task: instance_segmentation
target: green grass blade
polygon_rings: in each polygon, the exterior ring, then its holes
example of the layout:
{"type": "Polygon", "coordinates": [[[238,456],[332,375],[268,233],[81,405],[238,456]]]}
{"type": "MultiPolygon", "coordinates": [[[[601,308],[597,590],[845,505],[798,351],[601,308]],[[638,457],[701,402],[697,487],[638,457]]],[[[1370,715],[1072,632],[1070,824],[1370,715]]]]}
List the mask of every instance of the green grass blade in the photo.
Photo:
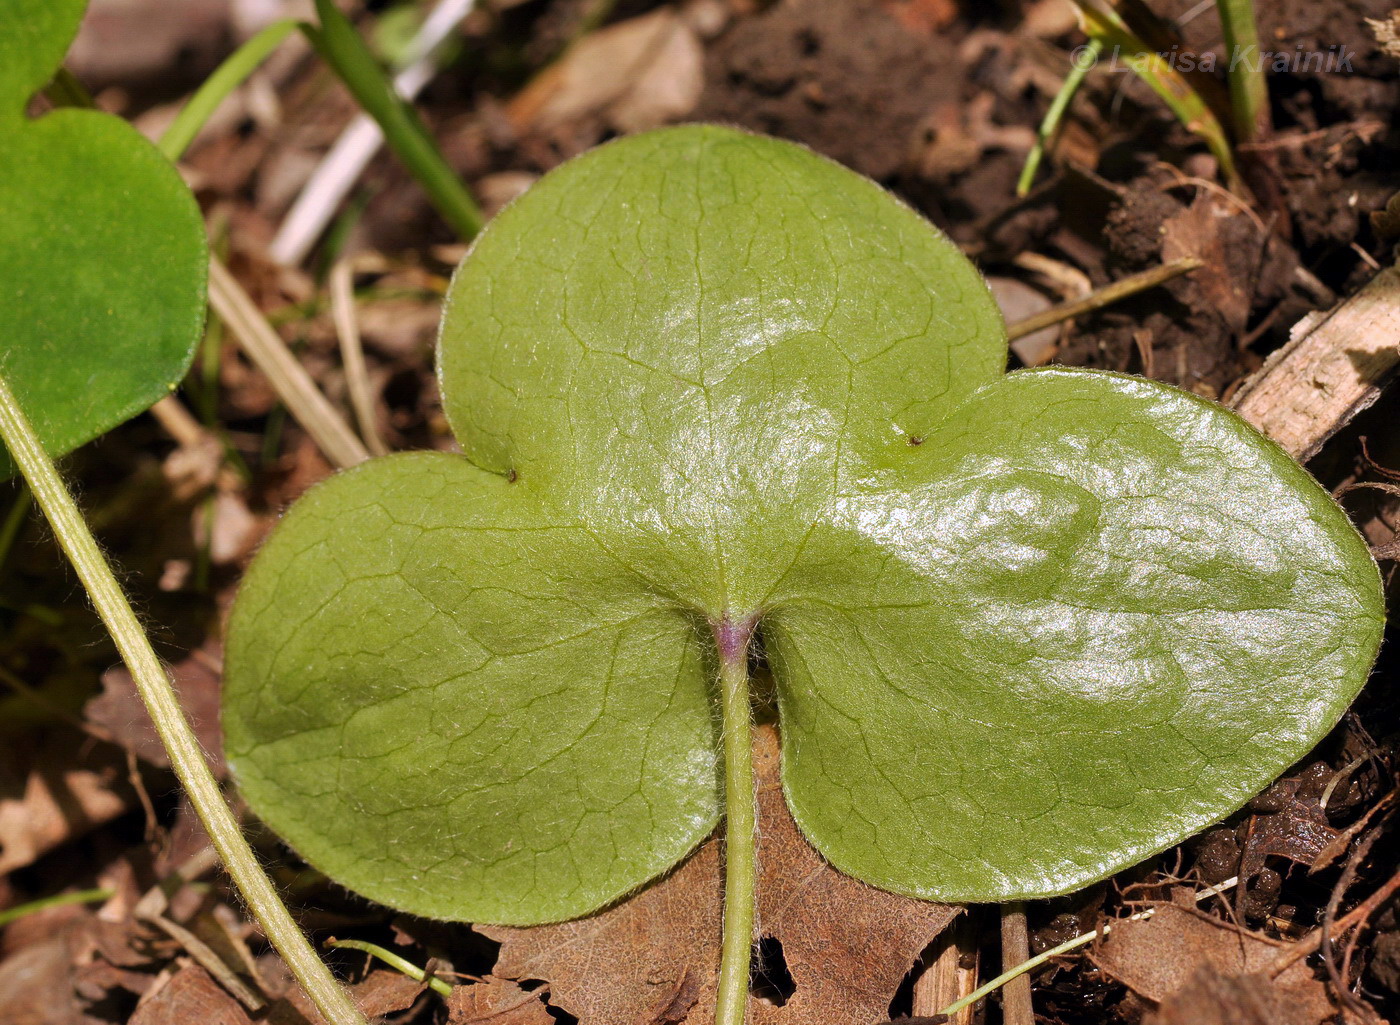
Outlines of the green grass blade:
{"type": "Polygon", "coordinates": [[[1202,96],[1178,70],[1129,29],[1125,22],[1112,10],[1100,9],[1087,0],[1074,0],[1080,8],[1086,34],[1126,63],[1167,105],[1183,126],[1204,140],[1232,188],[1239,187],[1240,181],[1229,139],[1221,122],[1202,96]]]}
{"type": "Polygon", "coordinates": [[[102,888],[61,893],[42,898],[0,911],[0,928],[5,926],[28,915],[52,908],[76,904],[95,903],[105,901],[112,897],[115,891],[108,888],[102,888]]]}
{"type": "Polygon", "coordinates": [[[1102,40],[1094,37],[1082,51],[1076,50],[1072,58],[1070,71],[1052,102],[1038,130],[1035,144],[1029,153],[1016,187],[1016,196],[1024,196],[1029,192],[1045,151],[1057,133],[1064,114],[1088,73],[1096,64],[1102,52],[1102,40]]]}
{"type": "Polygon", "coordinates": [[[285,19],[273,23],[250,38],[223,62],[205,81],[180,111],[156,145],[171,162],[179,160],[213,112],[232,91],[245,81],[299,24],[295,19],[285,19]]]}
{"type": "Polygon", "coordinates": [[[413,110],[395,92],[390,80],[369,51],[353,25],[329,0],[315,0],[321,24],[311,35],[318,51],[384,133],[387,142],[422,186],[441,215],[463,239],[473,239],[484,223],[484,218],[478,206],[446,161],[413,110]]]}
{"type": "Polygon", "coordinates": [[[1268,88],[1261,56],[1253,0],[1217,0],[1228,58],[1228,76],[1233,120],[1237,140],[1243,143],[1254,142],[1269,129],[1270,121],[1268,88]]]}

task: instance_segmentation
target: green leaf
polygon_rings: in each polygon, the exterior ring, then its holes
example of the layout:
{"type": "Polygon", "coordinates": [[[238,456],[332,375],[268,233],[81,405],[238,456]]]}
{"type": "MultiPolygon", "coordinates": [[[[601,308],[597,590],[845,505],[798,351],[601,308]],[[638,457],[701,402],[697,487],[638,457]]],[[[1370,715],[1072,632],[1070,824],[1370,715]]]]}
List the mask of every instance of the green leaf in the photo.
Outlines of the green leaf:
{"type": "MultiPolygon", "coordinates": [[[[0,305],[0,366],[51,455],[63,454],[143,410],[172,389],[189,366],[203,321],[207,254],[199,209],[174,168],[138,133],[120,119],[93,111],[61,110],[32,121],[23,114],[29,95],[51,77],[78,25],[84,4],[70,0],[9,0],[0,11],[0,278],[7,298],[0,305]]],[[[2,458],[0,472],[14,473],[7,457],[2,458]]]]}
{"type": "Polygon", "coordinates": [[[1218,406],[1155,382],[1104,373],[1055,369],[1013,373],[978,393],[912,455],[910,472],[890,491],[842,495],[811,540],[828,558],[803,562],[789,579],[790,597],[768,618],[768,650],[779,678],[788,798],[800,827],[836,866],[881,887],[914,896],[962,901],[1050,896],[1087,884],[1181,840],[1240,806],[1314,745],[1339,718],[1365,678],[1379,644],[1382,610],[1376,566],[1341,511],[1292,458],[1218,406]]]}
{"type": "Polygon", "coordinates": [[[650,595],[582,524],[571,524],[544,506],[540,495],[449,455],[421,453],[374,460],[312,491],[279,528],[241,594],[232,631],[226,740],[237,751],[241,786],[267,819],[321,870],[381,902],[434,917],[526,922],[558,920],[598,906],[666,869],[709,833],[715,822],[713,738],[706,693],[708,672],[694,624],[650,595]]]}
{"type": "Polygon", "coordinates": [[[1358,535],[1328,496],[1283,453],[1228,412],[1162,384],[1081,370],[1004,373],[1001,318],[975,270],[947,240],[871,183],[790,143],[693,125],[613,142],[553,172],[487,227],[449,292],[439,351],[444,404],[466,457],[426,453],[378,460],[319,485],[291,511],[249,571],[230,624],[224,719],[231,761],[252,807],[315,865],[365,896],[431,917],[528,924],[584,914],[644,883],[675,863],[711,829],[719,808],[712,624],[757,615],[778,684],[787,797],[807,837],[840,868],[887,889],[943,900],[1008,898],[1067,891],[1127,865],[1228,814],[1310,747],[1359,690],[1379,643],[1379,575],[1358,535]]]}
{"type": "Polygon", "coordinates": [[[7,0],[0,10],[0,117],[20,115],[30,97],[50,81],[77,31],[88,0],[7,0]]]}

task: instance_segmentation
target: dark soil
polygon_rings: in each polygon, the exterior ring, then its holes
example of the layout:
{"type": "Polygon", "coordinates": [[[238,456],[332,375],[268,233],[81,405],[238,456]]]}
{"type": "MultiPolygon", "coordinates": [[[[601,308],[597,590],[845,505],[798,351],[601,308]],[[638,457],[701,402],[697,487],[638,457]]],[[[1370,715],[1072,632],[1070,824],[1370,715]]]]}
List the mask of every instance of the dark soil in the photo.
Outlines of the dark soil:
{"type": "Polygon", "coordinates": [[[699,119],[723,122],[800,141],[872,177],[887,180],[904,168],[921,133],[935,133],[939,107],[956,109],[961,100],[959,79],[946,73],[957,61],[957,39],[952,31],[929,35],[909,30],[875,0],[840,3],[777,4],[757,16],[741,21],[716,41],[707,54],[707,89],[695,114],[699,119]]]}

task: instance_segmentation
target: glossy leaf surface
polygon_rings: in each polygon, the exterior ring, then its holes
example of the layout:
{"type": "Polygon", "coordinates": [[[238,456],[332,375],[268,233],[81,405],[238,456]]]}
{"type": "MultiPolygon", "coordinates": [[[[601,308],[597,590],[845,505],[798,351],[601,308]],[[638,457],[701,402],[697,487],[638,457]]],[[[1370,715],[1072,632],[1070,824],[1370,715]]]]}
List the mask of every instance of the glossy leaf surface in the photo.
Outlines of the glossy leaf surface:
{"type": "MultiPolygon", "coordinates": [[[[125,121],[92,110],[59,110],[31,120],[24,112],[30,96],[51,78],[76,30],[85,4],[79,0],[8,0],[0,9],[0,290],[0,351],[4,373],[51,455],[67,452],[150,406],[175,386],[190,364],[203,320],[207,253],[199,208],[173,167],[125,121]]],[[[7,456],[0,456],[0,472],[13,473],[7,456]]]]}
{"type": "Polygon", "coordinates": [[[976,272],[945,238],[872,184],[794,145],[695,125],[614,142],[550,174],[487,228],[454,280],[439,347],[444,403],[467,458],[429,453],[380,460],[323,483],[291,511],[251,568],[230,625],[225,716],[229,755],[253,808],[315,865],[364,895],[423,915],[522,924],[582,915],[657,876],[711,831],[719,805],[710,623],[757,617],[778,684],[785,788],[799,826],[835,866],[885,889],[943,900],[988,900],[1068,891],[1142,858],[1235,809],[1323,735],[1362,684],[1378,645],[1379,574],[1346,517],[1293,461],[1231,414],[1171,387],[1109,374],[1064,370],[1006,374],[1001,318],[976,272]]]}

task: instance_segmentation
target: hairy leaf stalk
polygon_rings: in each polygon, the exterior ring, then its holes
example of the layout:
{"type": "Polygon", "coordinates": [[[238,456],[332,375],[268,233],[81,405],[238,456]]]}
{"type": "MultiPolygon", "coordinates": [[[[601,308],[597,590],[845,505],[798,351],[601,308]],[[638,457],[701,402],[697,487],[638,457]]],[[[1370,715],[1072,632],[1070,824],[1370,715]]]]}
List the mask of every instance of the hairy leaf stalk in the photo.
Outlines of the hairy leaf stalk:
{"type": "Polygon", "coordinates": [[[727,618],[713,628],[719,653],[725,777],[725,883],[721,964],[717,996],[716,1025],[743,1025],[749,992],[750,963],[755,916],[756,804],[752,754],[748,651],[753,629],[753,618],[734,623],[727,618]]]}
{"type": "Polygon", "coordinates": [[[126,664],[156,727],[177,776],[230,875],[266,935],[327,1021],[335,1025],[365,1025],[365,1020],[296,925],[252,851],[221,794],[197,740],[178,703],[173,687],[79,510],[4,379],[0,375],[0,435],[20,469],[126,664]]]}

